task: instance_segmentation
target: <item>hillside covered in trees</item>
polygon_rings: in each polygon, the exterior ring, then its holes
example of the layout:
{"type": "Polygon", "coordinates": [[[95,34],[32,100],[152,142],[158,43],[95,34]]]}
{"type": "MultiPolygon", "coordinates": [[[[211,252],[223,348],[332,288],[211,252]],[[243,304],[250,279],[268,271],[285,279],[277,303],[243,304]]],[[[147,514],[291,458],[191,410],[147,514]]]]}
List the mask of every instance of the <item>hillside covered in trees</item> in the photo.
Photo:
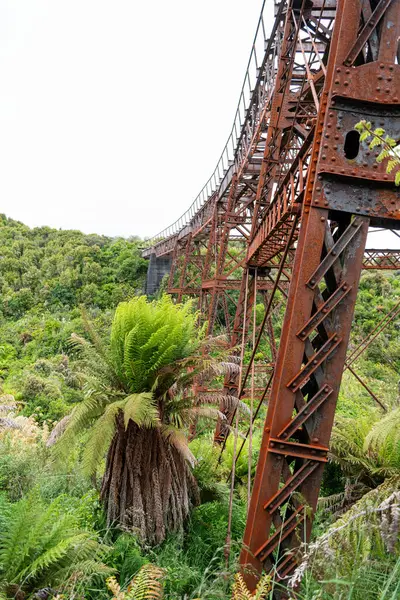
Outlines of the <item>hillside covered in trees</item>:
{"type": "Polygon", "coordinates": [[[35,412],[38,419],[57,419],[63,416],[69,405],[80,398],[76,382],[68,367],[67,349],[71,332],[83,333],[81,306],[86,307],[101,329],[109,322],[111,313],[119,302],[143,291],[147,265],[140,255],[139,240],[113,239],[96,235],[86,235],[78,231],[62,231],[44,227],[32,229],[2,214],[0,224],[0,370],[3,393],[13,394],[24,402],[24,414],[35,412]]]}
{"type": "MultiPolygon", "coordinates": [[[[238,366],[222,338],[206,339],[193,303],[174,304],[166,295],[153,300],[142,296],[147,265],[140,255],[140,239],[125,240],[47,228],[31,229],[2,215],[0,227],[0,599],[118,599],[165,598],[169,600],[250,599],[243,582],[235,574],[246,517],[248,478],[254,475],[266,406],[262,407],[254,428],[252,462],[248,461],[248,442],[238,460],[231,506],[229,477],[234,457],[234,441],[231,435],[221,460],[212,438],[218,415],[218,397],[192,394],[195,377],[219,386],[225,373],[237,372],[238,366]],[[227,546],[228,520],[231,524],[231,545],[227,546]]],[[[301,600],[394,600],[400,597],[400,390],[400,321],[395,319],[351,366],[378,400],[379,404],[348,368],[344,373],[329,458],[311,542],[292,582],[292,597],[301,600]]],[[[400,281],[398,272],[370,271],[362,275],[353,326],[349,354],[399,301],[400,281]]],[[[260,583],[258,600],[267,599],[279,582],[267,577],[260,583]]],[[[248,427],[248,398],[240,402],[242,438],[248,427]]],[[[261,346],[256,360],[261,365],[270,361],[270,348],[261,346]]],[[[273,324],[278,341],[282,314],[275,313],[273,324]]]]}

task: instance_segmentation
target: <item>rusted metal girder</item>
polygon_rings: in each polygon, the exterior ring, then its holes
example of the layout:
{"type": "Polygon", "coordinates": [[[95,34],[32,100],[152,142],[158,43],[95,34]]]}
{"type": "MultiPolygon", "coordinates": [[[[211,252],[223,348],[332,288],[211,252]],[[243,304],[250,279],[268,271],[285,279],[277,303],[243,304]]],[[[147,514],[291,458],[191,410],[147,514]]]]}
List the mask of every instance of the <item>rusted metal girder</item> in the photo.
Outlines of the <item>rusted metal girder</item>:
{"type": "MultiPolygon", "coordinates": [[[[296,566],[296,549],[309,537],[324,465],[326,461],[336,402],[341,381],[369,225],[397,229],[400,223],[400,203],[393,177],[386,173],[384,166],[376,163],[374,154],[360,146],[353,126],[362,118],[368,118],[374,126],[381,126],[397,139],[400,134],[400,68],[396,61],[400,28],[400,0],[373,5],[359,0],[339,0],[333,20],[325,20],[322,10],[315,32],[330,38],[329,51],[312,62],[321,65],[317,72],[308,61],[307,78],[310,84],[323,70],[324,87],[313,94],[315,113],[314,131],[305,180],[300,186],[301,162],[295,158],[279,177],[273,169],[274,186],[269,183],[261,196],[249,247],[248,259],[251,264],[260,265],[276,251],[277,230],[284,241],[292,207],[301,194],[302,215],[288,299],[244,539],[241,564],[252,590],[262,569],[274,569],[284,581],[296,566]],[[289,200],[288,186],[292,182],[292,193],[289,200]],[[379,11],[380,17],[371,18],[375,11],[379,11]]],[[[301,36],[302,23],[309,28],[310,19],[305,4],[289,2],[285,18],[293,35],[301,36]]],[[[263,160],[277,159],[270,149],[263,160]]],[[[286,156],[284,144],[281,139],[280,156],[286,156]]]]}

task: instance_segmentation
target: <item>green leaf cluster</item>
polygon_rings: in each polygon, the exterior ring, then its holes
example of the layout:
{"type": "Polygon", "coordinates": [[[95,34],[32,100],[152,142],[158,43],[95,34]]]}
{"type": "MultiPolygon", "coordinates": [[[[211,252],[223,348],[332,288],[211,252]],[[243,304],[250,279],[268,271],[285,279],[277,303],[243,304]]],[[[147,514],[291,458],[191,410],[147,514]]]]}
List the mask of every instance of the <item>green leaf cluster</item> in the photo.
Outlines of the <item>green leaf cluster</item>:
{"type": "Polygon", "coordinates": [[[380,127],[373,129],[371,122],[363,120],[355,125],[355,129],[360,133],[360,142],[368,142],[370,150],[372,150],[377,147],[381,148],[376,160],[379,164],[385,160],[387,161],[386,167],[386,171],[389,175],[394,170],[396,170],[395,177],[395,183],[398,187],[400,184],[400,152],[398,142],[389,135],[385,133],[384,129],[380,127]]]}

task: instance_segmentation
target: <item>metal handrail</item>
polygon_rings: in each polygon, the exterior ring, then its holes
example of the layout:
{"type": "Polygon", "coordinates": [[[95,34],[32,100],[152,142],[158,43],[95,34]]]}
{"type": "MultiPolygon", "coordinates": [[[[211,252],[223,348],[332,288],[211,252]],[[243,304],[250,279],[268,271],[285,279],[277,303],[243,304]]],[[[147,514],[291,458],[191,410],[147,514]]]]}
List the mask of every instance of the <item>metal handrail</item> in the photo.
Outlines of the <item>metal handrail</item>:
{"type": "MultiPolygon", "coordinates": [[[[246,128],[251,117],[250,109],[255,100],[254,92],[260,81],[261,72],[265,62],[265,57],[268,55],[278,19],[275,19],[274,27],[269,41],[266,37],[266,31],[264,18],[266,10],[266,0],[263,0],[261,11],[248,62],[231,131],[215,168],[212,174],[188,209],[172,224],[151,238],[146,241],[146,246],[150,247],[160,241],[176,234],[184,228],[207,201],[218,189],[230,166],[237,161],[238,150],[246,133],[246,128]],[[262,50],[263,61],[259,63],[257,59],[257,50],[260,46],[262,50]]],[[[286,0],[282,0],[276,10],[276,16],[281,13],[286,0]]]]}

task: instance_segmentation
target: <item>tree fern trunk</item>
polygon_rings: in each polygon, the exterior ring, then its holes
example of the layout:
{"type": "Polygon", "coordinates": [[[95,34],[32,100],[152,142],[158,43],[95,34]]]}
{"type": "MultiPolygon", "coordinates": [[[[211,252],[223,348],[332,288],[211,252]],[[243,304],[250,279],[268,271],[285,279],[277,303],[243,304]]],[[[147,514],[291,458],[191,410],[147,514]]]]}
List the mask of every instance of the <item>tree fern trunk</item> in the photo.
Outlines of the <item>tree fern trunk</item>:
{"type": "Polygon", "coordinates": [[[162,542],[168,532],[181,530],[185,519],[188,515],[190,506],[198,503],[198,488],[188,465],[179,452],[165,440],[158,429],[140,428],[130,420],[126,431],[122,415],[117,417],[117,428],[107,456],[106,469],[102,483],[101,498],[106,509],[108,525],[119,524],[129,530],[137,532],[144,541],[153,544],[162,542]]]}

